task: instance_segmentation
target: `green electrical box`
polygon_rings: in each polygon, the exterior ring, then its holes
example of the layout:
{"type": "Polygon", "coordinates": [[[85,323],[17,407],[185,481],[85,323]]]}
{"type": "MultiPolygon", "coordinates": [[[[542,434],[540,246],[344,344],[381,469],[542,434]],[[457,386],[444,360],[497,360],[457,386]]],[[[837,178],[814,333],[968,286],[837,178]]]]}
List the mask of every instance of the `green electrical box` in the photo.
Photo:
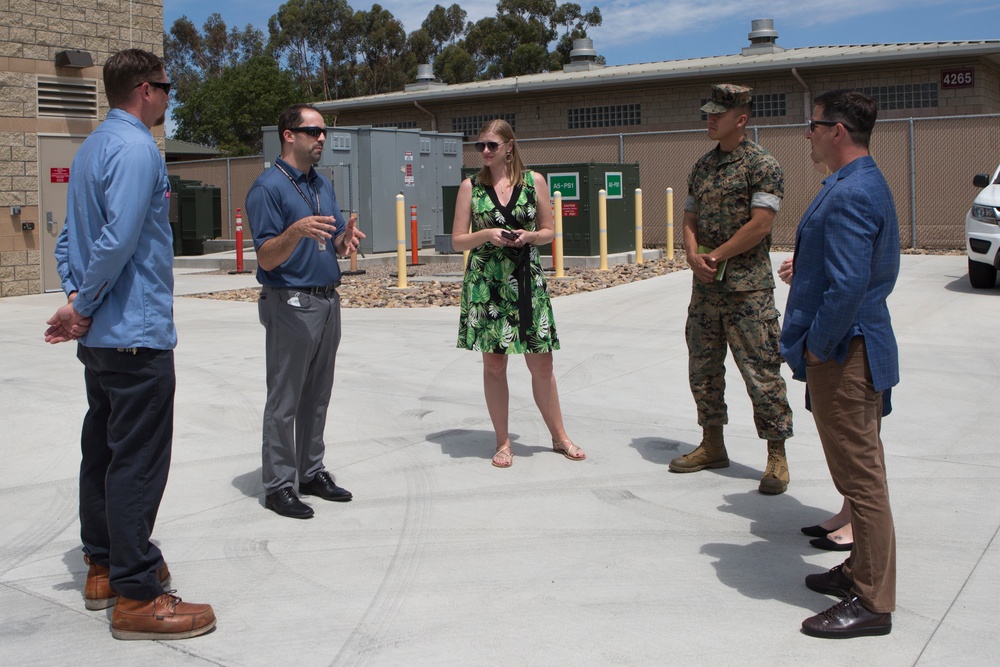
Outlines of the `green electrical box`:
{"type": "Polygon", "coordinates": [[[204,253],[204,240],[216,238],[221,235],[221,190],[213,186],[189,185],[180,190],[178,209],[178,215],[181,234],[181,247],[184,255],[200,255],[204,253]]]}
{"type": "Polygon", "coordinates": [[[443,220],[443,228],[444,234],[448,235],[452,234],[457,195],[460,188],[459,184],[449,186],[442,186],[442,199],[444,219],[443,220]]]}
{"type": "Polygon", "coordinates": [[[204,253],[204,241],[221,237],[221,188],[203,185],[201,181],[181,179],[173,174],[168,177],[170,189],[169,221],[173,236],[174,255],[200,255],[204,253]]]}
{"type": "MultiPolygon", "coordinates": [[[[528,165],[545,178],[549,187],[550,200],[554,198],[554,192],[558,190],[562,196],[563,230],[563,253],[567,256],[596,256],[600,254],[599,213],[599,190],[606,190],[607,225],[607,250],[609,254],[635,251],[635,190],[640,187],[638,163],[580,163],[553,165],[528,165]]],[[[478,173],[479,169],[465,167],[462,171],[463,179],[478,173]]],[[[551,245],[539,248],[543,255],[551,255],[551,245]]],[[[446,210],[446,226],[450,230],[449,218],[446,210]]]]}

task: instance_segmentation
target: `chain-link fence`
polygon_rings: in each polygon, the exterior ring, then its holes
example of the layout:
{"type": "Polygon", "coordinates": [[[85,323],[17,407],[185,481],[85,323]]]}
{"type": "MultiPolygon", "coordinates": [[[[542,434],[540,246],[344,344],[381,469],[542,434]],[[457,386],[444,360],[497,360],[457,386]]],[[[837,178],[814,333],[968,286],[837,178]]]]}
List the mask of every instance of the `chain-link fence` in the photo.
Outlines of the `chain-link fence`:
{"type": "MultiPolygon", "coordinates": [[[[262,155],[248,157],[215,159],[167,163],[168,173],[184,179],[201,181],[206,186],[220,187],[222,216],[221,232],[224,239],[233,239],[235,235],[235,217],[237,207],[245,213],[245,196],[255,180],[263,171],[262,155]]],[[[249,238],[249,232],[244,219],[244,238],[249,238]]]]}
{"type": "MultiPolygon", "coordinates": [[[[964,217],[977,191],[972,184],[973,174],[992,172],[1000,160],[1000,115],[905,119],[880,121],[873,132],[871,152],[886,178],[895,198],[903,247],[964,248],[964,217]]],[[[674,242],[681,244],[683,205],[687,192],[687,176],[695,161],[711,147],[704,130],[520,140],[522,155],[528,165],[583,162],[620,162],[639,163],[644,213],[643,226],[645,243],[660,246],[666,242],[666,187],[674,188],[674,242]]],[[[785,200],[775,223],[773,243],[783,245],[793,245],[797,223],[819,189],[823,175],[814,169],[804,125],[752,126],[747,133],[777,158],[786,176],[785,200]]],[[[478,164],[478,156],[470,145],[466,145],[465,164],[478,164]]]]}
{"type": "MultiPolygon", "coordinates": [[[[886,178],[895,198],[903,247],[964,248],[964,217],[977,191],[972,184],[973,174],[991,172],[1000,160],[1000,114],[879,121],[873,133],[871,152],[886,178]]],[[[638,163],[643,195],[643,226],[646,245],[666,244],[666,187],[674,188],[674,243],[681,244],[683,205],[687,192],[687,176],[694,162],[712,146],[703,129],[696,130],[530,139],[519,139],[523,158],[527,164],[616,163],[638,163]]],[[[797,223],[817,192],[823,177],[813,166],[804,125],[750,126],[748,135],[770,151],[777,159],[785,172],[785,198],[774,227],[773,244],[793,245],[797,223]]],[[[236,206],[245,209],[245,194],[264,167],[261,156],[167,164],[170,173],[222,188],[223,237],[232,238],[236,206]]],[[[464,164],[474,166],[482,164],[471,143],[464,146],[464,164]]]]}

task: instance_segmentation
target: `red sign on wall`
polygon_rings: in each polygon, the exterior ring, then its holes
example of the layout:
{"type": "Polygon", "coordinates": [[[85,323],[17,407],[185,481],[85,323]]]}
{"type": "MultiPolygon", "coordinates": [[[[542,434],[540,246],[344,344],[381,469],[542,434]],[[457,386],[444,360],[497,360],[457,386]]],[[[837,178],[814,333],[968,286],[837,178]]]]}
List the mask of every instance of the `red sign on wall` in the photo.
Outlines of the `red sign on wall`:
{"type": "Polygon", "coordinates": [[[577,217],[579,214],[578,202],[569,202],[563,201],[562,205],[563,213],[563,217],[577,217]]]}
{"type": "Polygon", "coordinates": [[[54,168],[50,168],[50,183],[68,183],[69,179],[70,169],[66,167],[58,167],[54,168]]]}

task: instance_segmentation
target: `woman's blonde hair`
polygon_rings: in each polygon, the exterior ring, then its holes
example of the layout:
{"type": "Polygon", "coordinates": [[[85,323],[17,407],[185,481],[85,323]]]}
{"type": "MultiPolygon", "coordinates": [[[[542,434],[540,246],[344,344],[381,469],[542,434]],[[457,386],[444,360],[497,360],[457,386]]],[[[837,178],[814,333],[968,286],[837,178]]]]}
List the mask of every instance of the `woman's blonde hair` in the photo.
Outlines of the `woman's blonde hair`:
{"type": "MultiPolygon", "coordinates": [[[[517,143],[512,129],[509,123],[502,119],[493,119],[485,122],[479,132],[480,136],[490,133],[495,134],[501,138],[505,144],[510,143],[509,161],[505,159],[506,175],[512,187],[522,182],[526,168],[520,157],[517,143]]],[[[476,182],[482,185],[493,186],[492,175],[489,169],[484,165],[476,177],[476,182]]]]}

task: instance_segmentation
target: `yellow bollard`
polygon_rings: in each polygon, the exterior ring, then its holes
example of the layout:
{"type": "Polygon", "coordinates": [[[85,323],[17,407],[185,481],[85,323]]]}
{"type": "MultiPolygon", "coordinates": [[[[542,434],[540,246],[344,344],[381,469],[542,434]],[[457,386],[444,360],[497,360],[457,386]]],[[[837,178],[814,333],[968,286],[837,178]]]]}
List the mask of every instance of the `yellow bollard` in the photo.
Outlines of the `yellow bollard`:
{"type": "Polygon", "coordinates": [[[607,243],[607,194],[604,189],[600,189],[598,193],[599,199],[599,241],[600,263],[599,270],[604,271],[608,270],[607,243]]]}
{"type": "Polygon", "coordinates": [[[673,192],[672,188],[666,188],[666,245],[667,243],[666,257],[669,261],[674,259],[674,244],[673,221],[673,192]]]}
{"type": "Polygon", "coordinates": [[[554,217],[554,235],[552,251],[554,274],[556,278],[560,278],[564,277],[563,251],[563,227],[562,196],[560,191],[555,191],[553,199],[554,217]]]}
{"type": "Polygon", "coordinates": [[[471,251],[470,250],[467,250],[463,251],[463,275],[467,268],[469,260],[469,255],[471,251]]]}
{"type": "Polygon", "coordinates": [[[635,203],[636,207],[635,220],[635,235],[636,255],[635,264],[643,264],[643,240],[642,217],[642,190],[638,188],[635,191],[635,203]]]}
{"type": "Polygon", "coordinates": [[[398,288],[407,288],[406,261],[405,213],[405,197],[401,194],[396,195],[396,220],[397,242],[397,254],[398,288]]]}

